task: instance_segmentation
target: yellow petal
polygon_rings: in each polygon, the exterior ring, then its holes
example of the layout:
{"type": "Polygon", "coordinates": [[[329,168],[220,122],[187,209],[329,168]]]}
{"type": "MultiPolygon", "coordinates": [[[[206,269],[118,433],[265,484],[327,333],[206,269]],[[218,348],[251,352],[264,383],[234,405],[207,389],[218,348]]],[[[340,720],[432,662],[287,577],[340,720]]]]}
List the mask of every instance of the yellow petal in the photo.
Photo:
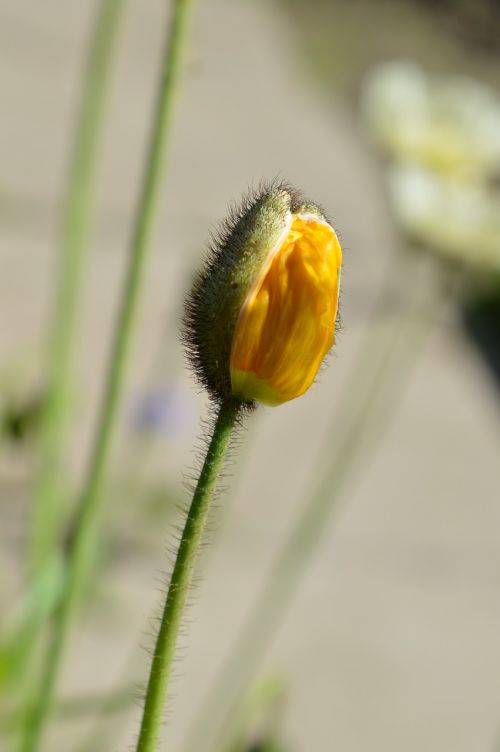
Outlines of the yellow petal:
{"type": "Polygon", "coordinates": [[[271,405],[277,405],[301,395],[310,387],[326,354],[333,344],[338,303],[339,282],[342,259],[341,249],[335,233],[331,226],[313,215],[293,215],[290,230],[278,249],[273,249],[259,277],[248,294],[240,312],[233,338],[230,367],[233,393],[246,400],[255,400],[271,405]]]}

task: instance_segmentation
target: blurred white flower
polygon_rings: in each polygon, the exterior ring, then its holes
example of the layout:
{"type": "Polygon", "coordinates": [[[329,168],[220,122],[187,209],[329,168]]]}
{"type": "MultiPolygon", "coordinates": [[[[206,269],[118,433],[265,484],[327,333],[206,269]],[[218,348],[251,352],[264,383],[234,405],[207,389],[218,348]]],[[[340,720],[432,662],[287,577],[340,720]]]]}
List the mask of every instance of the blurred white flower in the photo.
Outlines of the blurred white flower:
{"type": "Polygon", "coordinates": [[[393,159],[416,163],[457,180],[474,180],[500,172],[500,100],[495,91],[486,85],[466,76],[429,76],[413,62],[403,61],[383,65],[375,69],[367,78],[362,93],[362,109],[371,133],[381,148],[393,159]]]}
{"type": "Polygon", "coordinates": [[[490,191],[481,183],[461,183],[451,180],[446,180],[426,169],[409,165],[395,164],[388,169],[389,198],[397,222],[403,230],[415,240],[424,245],[459,261],[500,272],[500,195],[490,191]]]}

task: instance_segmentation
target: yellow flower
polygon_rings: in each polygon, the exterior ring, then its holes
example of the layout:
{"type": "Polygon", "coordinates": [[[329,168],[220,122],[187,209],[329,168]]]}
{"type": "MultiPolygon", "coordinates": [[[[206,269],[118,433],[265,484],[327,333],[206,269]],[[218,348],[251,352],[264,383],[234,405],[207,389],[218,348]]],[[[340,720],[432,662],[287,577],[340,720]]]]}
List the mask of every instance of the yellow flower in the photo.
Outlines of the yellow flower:
{"type": "Polygon", "coordinates": [[[213,237],[205,263],[196,277],[186,301],[183,325],[183,336],[189,361],[198,380],[216,403],[236,399],[249,411],[260,402],[270,405],[278,405],[301,395],[310,387],[324,358],[334,341],[342,255],[337,236],[317,205],[304,199],[301,193],[286,183],[273,181],[244,196],[239,205],[234,206],[213,237]]]}
{"type": "Polygon", "coordinates": [[[334,344],[342,254],[336,234],[328,223],[313,214],[291,214],[284,235],[270,252],[257,278],[246,296],[236,323],[230,357],[230,374],[233,393],[245,400],[253,400],[270,405],[277,405],[300,396],[310,387],[326,354],[334,344]]]}

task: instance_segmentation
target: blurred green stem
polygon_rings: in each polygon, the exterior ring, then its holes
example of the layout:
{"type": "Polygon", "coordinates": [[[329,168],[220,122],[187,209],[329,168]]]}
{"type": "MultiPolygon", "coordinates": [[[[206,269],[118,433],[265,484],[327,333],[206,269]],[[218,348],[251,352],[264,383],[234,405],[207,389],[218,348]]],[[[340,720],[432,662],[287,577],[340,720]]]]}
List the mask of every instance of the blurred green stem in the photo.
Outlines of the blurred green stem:
{"type": "Polygon", "coordinates": [[[162,722],[172,662],[178,634],[196,559],[205,527],[207,517],[217,480],[222,467],[231,436],[240,412],[241,405],[237,400],[229,399],[221,405],[200,476],[193,497],[182,534],[169,587],[152,660],[140,732],[136,752],[155,752],[162,722]]]}
{"type": "Polygon", "coordinates": [[[49,384],[40,437],[40,451],[38,475],[36,484],[30,550],[32,570],[36,577],[54,554],[61,530],[61,480],[66,433],[67,411],[71,379],[71,358],[81,282],[90,225],[93,188],[106,94],[122,8],[124,0],[101,0],[89,54],[87,75],[76,132],[62,221],[60,259],[52,328],[49,384]]]}
{"type": "Polygon", "coordinates": [[[105,471],[122,388],[135,315],[145,262],[149,248],[152,225],[160,181],[165,162],[165,155],[170,128],[174,97],[186,32],[189,0],[175,0],[162,59],[162,70],[144,178],[132,236],[129,264],[108,372],[106,387],[101,407],[94,446],[84,487],[69,534],[66,552],[67,562],[66,580],[61,598],[54,614],[49,646],[42,669],[41,681],[28,711],[21,747],[22,752],[35,752],[39,748],[43,730],[50,713],[55,684],[72,615],[86,572],[98,514],[105,471]]]}
{"type": "Polygon", "coordinates": [[[77,123],[61,221],[58,277],[55,295],[48,367],[48,389],[42,412],[28,556],[32,581],[25,612],[10,645],[11,663],[8,674],[1,679],[21,695],[29,691],[30,670],[38,643],[41,625],[53,606],[54,595],[58,589],[54,573],[61,570],[61,560],[57,550],[63,523],[64,512],[62,508],[64,459],[71,385],[71,363],[81,284],[91,222],[93,189],[108,86],[124,2],[120,0],[100,0],[89,50],[85,82],[77,123]]]}
{"type": "MultiPolygon", "coordinates": [[[[76,719],[85,718],[96,713],[104,715],[118,714],[133,705],[136,700],[137,688],[137,683],[131,683],[130,685],[108,693],[92,694],[66,698],[54,702],[53,711],[54,717],[61,721],[72,722],[76,719]]],[[[15,730],[23,723],[24,719],[21,713],[0,715],[0,731],[10,733],[15,730]]]]}
{"type": "Polygon", "coordinates": [[[216,748],[225,752],[245,752],[253,748],[252,743],[258,731],[258,738],[273,739],[279,735],[279,729],[282,724],[286,692],[286,686],[282,678],[278,676],[266,676],[250,687],[240,702],[231,724],[224,731],[224,736],[216,748]]]}
{"type": "Polygon", "coordinates": [[[207,748],[207,735],[221,720],[221,707],[226,712],[234,699],[240,697],[282,620],[300,579],[331,516],[355,469],[359,478],[362,462],[370,457],[396,414],[395,403],[400,397],[444,302],[449,299],[449,291],[455,289],[455,279],[438,267],[437,279],[429,279],[429,265],[434,272],[435,262],[407,252],[392,264],[385,284],[377,301],[374,319],[384,323],[390,306],[397,305],[392,325],[385,325],[377,332],[370,326],[363,337],[344,392],[335,399],[342,412],[336,412],[320,456],[315,464],[310,487],[315,490],[306,494],[304,509],[282,547],[243,627],[192,724],[183,748],[192,752],[207,748]],[[368,438],[376,428],[376,440],[369,445],[368,438]]]}

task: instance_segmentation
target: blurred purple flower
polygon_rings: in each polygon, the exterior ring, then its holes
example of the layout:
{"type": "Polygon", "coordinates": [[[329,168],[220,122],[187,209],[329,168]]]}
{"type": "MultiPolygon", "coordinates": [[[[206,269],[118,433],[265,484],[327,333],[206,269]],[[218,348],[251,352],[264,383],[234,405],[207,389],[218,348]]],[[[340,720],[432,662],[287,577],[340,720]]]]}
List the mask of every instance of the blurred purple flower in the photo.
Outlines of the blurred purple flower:
{"type": "Polygon", "coordinates": [[[189,421],[190,413],[189,406],[180,389],[173,387],[158,387],[139,393],[132,401],[130,425],[133,431],[140,433],[147,433],[167,435],[175,434],[179,429],[189,421]]]}

